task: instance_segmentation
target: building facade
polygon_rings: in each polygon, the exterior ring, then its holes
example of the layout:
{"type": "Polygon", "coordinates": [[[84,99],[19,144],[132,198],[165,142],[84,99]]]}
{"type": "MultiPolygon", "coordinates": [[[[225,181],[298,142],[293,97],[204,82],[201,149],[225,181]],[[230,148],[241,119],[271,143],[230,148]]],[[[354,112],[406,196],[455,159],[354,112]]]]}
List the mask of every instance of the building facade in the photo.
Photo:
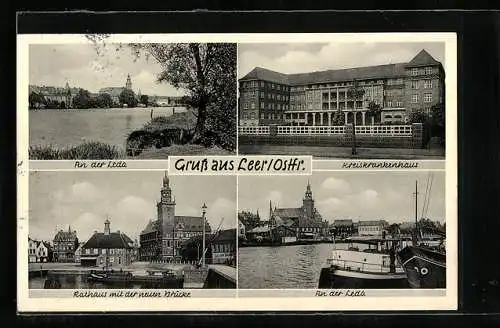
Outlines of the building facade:
{"type": "Polygon", "coordinates": [[[333,225],[333,227],[334,237],[341,238],[346,238],[355,235],[356,233],[354,222],[350,219],[342,219],[340,220],[334,220],[333,225]]]}
{"type": "Polygon", "coordinates": [[[125,266],[133,262],[134,258],[134,242],[125,234],[119,231],[115,232],[111,232],[109,219],[106,219],[103,232],[95,232],[86,243],[81,246],[80,262],[82,266],[98,266],[106,268],[125,266]]]}
{"type": "Polygon", "coordinates": [[[315,207],[313,195],[310,184],[308,182],[302,203],[302,206],[297,208],[276,208],[272,209],[272,205],[270,201],[270,227],[279,235],[277,236],[281,241],[285,240],[292,241],[294,236],[296,240],[313,239],[319,239],[328,236],[328,223],[322,219],[320,214],[315,207]]]}
{"type": "Polygon", "coordinates": [[[71,230],[71,227],[68,227],[68,231],[61,230],[57,232],[53,240],[53,258],[54,262],[74,262],[75,256],[75,252],[78,247],[79,243],[78,241],[77,232],[71,230]]]}
{"type": "Polygon", "coordinates": [[[141,261],[166,260],[171,260],[180,258],[180,253],[183,243],[193,237],[203,235],[203,223],[205,226],[205,233],[211,233],[211,227],[205,218],[201,217],[176,215],[175,209],[176,203],[172,193],[169,177],[165,174],[162,187],[160,192],[161,198],[157,205],[157,218],[150,221],[140,235],[140,242],[139,257],[141,261]]]}
{"type": "Polygon", "coordinates": [[[219,231],[212,236],[210,244],[212,257],[212,264],[221,264],[233,266],[236,266],[236,229],[230,229],[226,230],[219,231]]]}
{"type": "Polygon", "coordinates": [[[258,67],[255,68],[239,80],[239,126],[264,126],[272,124],[284,125],[329,126],[352,123],[355,116],[357,125],[368,125],[378,123],[406,123],[412,111],[419,110],[429,113],[431,107],[444,102],[444,82],[445,74],[442,64],[434,59],[427,51],[422,50],[409,62],[403,63],[296,74],[285,74],[258,67]],[[352,99],[348,92],[355,82],[364,92],[362,99],[352,99]],[[380,118],[374,117],[369,110],[370,104],[379,105],[381,110],[380,118]]]}
{"type": "Polygon", "coordinates": [[[375,220],[373,221],[359,221],[358,226],[358,235],[361,236],[371,236],[379,238],[383,237],[386,232],[389,225],[386,220],[375,220]]]}

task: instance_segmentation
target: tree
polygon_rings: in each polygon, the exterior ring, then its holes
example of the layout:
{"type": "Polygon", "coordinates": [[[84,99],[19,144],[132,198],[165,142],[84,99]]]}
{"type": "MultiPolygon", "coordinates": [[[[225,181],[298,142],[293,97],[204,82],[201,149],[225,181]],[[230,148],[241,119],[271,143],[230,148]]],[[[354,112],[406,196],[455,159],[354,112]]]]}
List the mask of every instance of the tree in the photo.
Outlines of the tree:
{"type": "Polygon", "coordinates": [[[72,102],[74,108],[86,109],[92,107],[93,103],[92,99],[88,90],[83,89],[79,88],[78,92],[74,97],[72,102]]]}
{"type": "Polygon", "coordinates": [[[356,155],[357,154],[356,147],[356,136],[355,132],[356,128],[356,118],[357,114],[356,109],[356,103],[358,100],[363,98],[365,91],[363,88],[360,88],[358,83],[355,79],[352,84],[347,91],[347,95],[349,99],[353,99],[353,136],[352,155],[356,155]]]}
{"type": "Polygon", "coordinates": [[[128,89],[124,88],[126,89],[123,89],[119,96],[120,105],[121,104],[127,104],[128,107],[136,107],[138,102],[137,101],[135,94],[132,90],[128,89]]]}
{"type": "Polygon", "coordinates": [[[42,94],[32,91],[29,95],[29,109],[38,108],[42,105],[46,105],[46,101],[44,96],[42,94]]]}
{"type": "Polygon", "coordinates": [[[141,95],[140,98],[139,102],[143,104],[147,107],[148,105],[148,96],[146,95],[141,95]]]}
{"type": "Polygon", "coordinates": [[[387,229],[388,233],[393,237],[391,238],[395,238],[395,236],[400,232],[400,228],[398,224],[396,223],[392,223],[394,224],[389,225],[387,229]]]}
{"type": "Polygon", "coordinates": [[[375,122],[377,123],[381,122],[381,115],[382,109],[381,105],[378,104],[372,101],[370,101],[370,103],[368,105],[368,112],[367,110],[368,117],[373,117],[375,122]]]}
{"type": "Polygon", "coordinates": [[[444,103],[440,103],[431,107],[431,128],[434,136],[436,136],[440,138],[442,143],[444,144],[446,132],[445,134],[445,105],[444,103]]]}
{"type": "MultiPolygon", "coordinates": [[[[207,139],[229,150],[234,150],[236,146],[236,87],[236,44],[232,43],[164,43],[160,44],[146,43],[139,44],[128,44],[136,58],[144,54],[147,58],[152,57],[161,64],[162,70],[158,76],[158,82],[166,82],[177,88],[187,91],[188,104],[193,110],[197,119],[192,143],[206,143],[207,139]]],[[[94,45],[98,54],[102,55],[108,35],[86,35],[94,45]]],[[[121,44],[116,49],[122,49],[121,44]]]]}
{"type": "Polygon", "coordinates": [[[101,93],[96,97],[95,102],[96,107],[103,108],[108,108],[113,106],[113,101],[111,96],[107,93],[101,93]]]}
{"type": "Polygon", "coordinates": [[[412,123],[425,123],[427,122],[429,117],[428,116],[422,109],[414,109],[416,110],[412,110],[409,116],[409,122],[412,123]]]}

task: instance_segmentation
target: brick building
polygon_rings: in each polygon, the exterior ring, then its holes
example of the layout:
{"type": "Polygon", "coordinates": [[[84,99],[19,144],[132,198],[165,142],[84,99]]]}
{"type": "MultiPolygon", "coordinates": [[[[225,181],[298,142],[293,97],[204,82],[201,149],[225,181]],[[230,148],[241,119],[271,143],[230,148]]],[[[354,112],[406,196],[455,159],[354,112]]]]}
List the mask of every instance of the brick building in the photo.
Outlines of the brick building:
{"type": "Polygon", "coordinates": [[[131,263],[134,259],[135,246],[133,241],[125,234],[119,231],[111,232],[109,219],[106,218],[104,230],[103,232],[95,232],[85,244],[81,246],[80,262],[82,266],[100,266],[104,267],[125,266],[131,263]]]}
{"type": "Polygon", "coordinates": [[[57,232],[53,240],[53,262],[74,262],[75,258],[75,252],[79,244],[77,235],[77,231],[72,231],[70,225],[67,231],[59,230],[61,231],[57,232]]]}
{"type": "Polygon", "coordinates": [[[239,80],[239,126],[263,126],[272,124],[287,125],[327,126],[351,123],[355,114],[357,125],[368,125],[376,123],[376,118],[368,114],[369,103],[379,104],[381,108],[380,123],[406,123],[411,112],[418,109],[428,112],[432,106],[444,102],[444,70],[442,64],[434,59],[427,51],[423,50],[407,63],[402,63],[295,74],[285,74],[258,67],[255,68],[239,80]],[[348,91],[355,81],[364,91],[363,99],[355,100],[349,98],[348,91]]]}
{"type": "Polygon", "coordinates": [[[175,210],[176,203],[173,197],[169,177],[165,174],[161,191],[161,199],[157,204],[157,218],[150,221],[140,235],[140,242],[139,257],[141,261],[164,260],[171,260],[180,257],[180,251],[184,242],[195,236],[203,235],[203,221],[205,225],[205,232],[210,234],[211,230],[209,223],[200,216],[184,216],[176,215],[175,210]]]}

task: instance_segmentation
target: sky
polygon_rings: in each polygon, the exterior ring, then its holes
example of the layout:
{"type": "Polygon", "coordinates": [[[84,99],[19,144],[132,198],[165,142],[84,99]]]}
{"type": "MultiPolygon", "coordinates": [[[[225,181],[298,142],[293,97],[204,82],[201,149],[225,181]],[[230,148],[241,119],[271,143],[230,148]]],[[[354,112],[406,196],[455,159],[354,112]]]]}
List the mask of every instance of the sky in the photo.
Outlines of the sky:
{"type": "Polygon", "coordinates": [[[182,89],[178,90],[166,83],[157,84],[157,76],[161,71],[161,65],[154,59],[141,56],[135,61],[130,49],[125,46],[117,52],[117,45],[110,44],[105,47],[99,55],[93,45],[89,44],[68,44],[64,45],[58,44],[40,44],[30,45],[29,54],[29,85],[64,86],[68,82],[71,87],[79,87],[96,93],[103,87],[124,87],[128,73],[132,81],[132,88],[137,94],[140,89],[141,94],[168,96],[181,96],[185,93],[182,89]]]}
{"type": "Polygon", "coordinates": [[[413,43],[379,43],[346,43],[336,42],[334,43],[292,43],[272,44],[268,43],[256,44],[238,44],[238,78],[241,78],[257,66],[284,73],[300,73],[332,69],[340,69],[366,66],[408,62],[423,49],[444,65],[445,49],[445,42],[413,43]]]}
{"type": "MultiPolygon", "coordinates": [[[[156,219],[156,202],[159,201],[164,173],[159,171],[97,172],[30,172],[30,191],[29,234],[31,238],[51,241],[59,229],[68,230],[68,225],[76,231],[80,241],[85,241],[97,230],[102,232],[107,215],[111,222],[111,230],[125,232],[130,238],[139,240],[139,235],[149,221],[156,219]]],[[[223,217],[221,229],[236,228],[236,176],[170,176],[170,184],[176,203],[176,215],[201,216],[201,207],[205,201],[207,208],[207,219],[215,232],[223,217]]]]}
{"type": "MultiPolygon", "coordinates": [[[[415,220],[415,204],[413,194],[415,190],[415,181],[418,181],[419,191],[418,215],[421,216],[427,183],[430,175],[428,172],[389,172],[318,172],[310,176],[239,176],[238,202],[239,210],[246,210],[254,213],[258,210],[262,220],[267,220],[269,216],[269,200],[275,207],[301,207],[308,180],[310,180],[315,205],[322,217],[330,222],[337,219],[368,220],[384,219],[391,223],[398,223],[415,220]]],[[[445,178],[444,172],[433,172],[432,185],[428,206],[427,217],[434,221],[445,222],[445,178]]]]}

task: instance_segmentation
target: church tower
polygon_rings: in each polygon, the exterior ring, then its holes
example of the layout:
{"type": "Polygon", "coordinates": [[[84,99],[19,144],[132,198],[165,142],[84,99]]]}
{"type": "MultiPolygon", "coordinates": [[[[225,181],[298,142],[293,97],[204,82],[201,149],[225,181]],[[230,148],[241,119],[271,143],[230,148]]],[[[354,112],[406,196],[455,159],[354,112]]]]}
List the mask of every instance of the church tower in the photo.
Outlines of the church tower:
{"type": "Polygon", "coordinates": [[[132,82],[130,76],[130,74],[128,74],[125,87],[127,89],[132,90],[132,82]]]}
{"type": "Polygon", "coordinates": [[[312,194],[311,187],[309,182],[309,180],[306,188],[305,195],[305,196],[303,200],[303,207],[307,219],[311,219],[313,218],[314,208],[314,202],[312,194]]]}
{"type": "Polygon", "coordinates": [[[72,96],[70,87],[68,82],[66,82],[65,89],[65,93],[64,98],[65,96],[65,105],[66,109],[71,108],[72,96]]]}
{"type": "Polygon", "coordinates": [[[166,173],[163,179],[163,185],[161,189],[161,201],[157,204],[158,218],[160,220],[162,227],[162,258],[166,258],[172,255],[172,245],[169,245],[169,241],[173,239],[173,230],[175,214],[175,201],[172,196],[172,191],[169,185],[169,179],[166,173]]]}

